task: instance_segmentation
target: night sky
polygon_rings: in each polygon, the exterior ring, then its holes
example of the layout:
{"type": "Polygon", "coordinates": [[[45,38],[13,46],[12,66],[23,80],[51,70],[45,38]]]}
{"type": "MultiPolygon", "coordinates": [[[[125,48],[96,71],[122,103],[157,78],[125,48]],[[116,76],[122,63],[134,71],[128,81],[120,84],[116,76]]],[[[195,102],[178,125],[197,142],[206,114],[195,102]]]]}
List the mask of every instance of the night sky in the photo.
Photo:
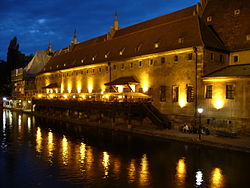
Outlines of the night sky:
{"type": "Polygon", "coordinates": [[[14,36],[17,36],[20,47],[20,51],[26,55],[33,54],[40,49],[47,49],[49,41],[52,40],[53,50],[57,50],[68,46],[72,40],[74,30],[77,30],[78,41],[83,41],[107,33],[110,27],[113,23],[115,11],[118,11],[119,23],[120,28],[122,28],[156,17],[196,4],[200,0],[0,0],[0,59],[6,60],[7,49],[10,41],[14,36]]]}

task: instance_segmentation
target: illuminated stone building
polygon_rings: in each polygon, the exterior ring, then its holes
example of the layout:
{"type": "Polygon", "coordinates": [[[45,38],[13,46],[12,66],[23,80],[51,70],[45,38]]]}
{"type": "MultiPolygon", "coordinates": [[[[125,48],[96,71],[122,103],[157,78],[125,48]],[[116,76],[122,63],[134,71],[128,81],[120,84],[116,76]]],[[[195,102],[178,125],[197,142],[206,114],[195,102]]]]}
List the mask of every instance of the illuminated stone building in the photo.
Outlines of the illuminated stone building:
{"type": "Polygon", "coordinates": [[[197,107],[203,107],[202,123],[215,128],[229,128],[233,130],[245,130],[249,131],[250,127],[247,123],[250,119],[248,111],[249,81],[248,66],[242,66],[238,64],[249,64],[250,46],[250,23],[248,19],[250,15],[250,2],[246,0],[202,0],[197,5],[124,28],[119,28],[117,14],[109,33],[90,40],[78,43],[75,34],[70,46],[55,52],[53,56],[37,76],[35,81],[37,94],[37,98],[84,100],[112,100],[117,96],[120,101],[130,98],[143,98],[149,95],[154,106],[171,121],[173,126],[177,128],[185,122],[193,123],[197,114],[197,107]],[[238,74],[233,74],[235,70],[238,74]]]}

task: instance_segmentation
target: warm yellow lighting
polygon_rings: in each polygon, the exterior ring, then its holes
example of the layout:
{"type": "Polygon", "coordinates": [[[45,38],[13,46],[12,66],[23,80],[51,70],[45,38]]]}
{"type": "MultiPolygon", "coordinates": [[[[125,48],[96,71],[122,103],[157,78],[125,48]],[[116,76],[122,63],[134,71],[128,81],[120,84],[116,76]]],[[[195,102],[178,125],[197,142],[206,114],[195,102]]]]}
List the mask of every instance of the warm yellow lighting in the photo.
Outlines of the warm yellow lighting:
{"type": "Polygon", "coordinates": [[[80,155],[81,161],[80,161],[83,165],[85,157],[86,153],[86,145],[83,143],[81,143],[80,150],[80,155]]]}
{"type": "Polygon", "coordinates": [[[109,99],[110,95],[108,94],[106,94],[102,97],[108,99],[109,99]]]}
{"type": "Polygon", "coordinates": [[[211,183],[211,187],[215,188],[219,188],[224,187],[224,178],[222,172],[220,168],[215,168],[212,172],[211,177],[211,181],[210,179],[211,183]]]}
{"type": "Polygon", "coordinates": [[[144,93],[148,91],[149,87],[149,76],[147,74],[143,74],[143,75],[141,79],[141,85],[144,93]]]}
{"type": "Polygon", "coordinates": [[[46,89],[46,92],[47,94],[51,92],[50,91],[49,89],[46,89]]]}
{"type": "Polygon", "coordinates": [[[155,43],[155,48],[158,48],[159,47],[159,43],[155,43]]]}
{"type": "Polygon", "coordinates": [[[76,97],[74,94],[73,96],[74,100],[76,97]]]}
{"type": "Polygon", "coordinates": [[[119,94],[118,99],[122,99],[124,97],[120,95],[119,94]]]}
{"type": "Polygon", "coordinates": [[[141,186],[148,186],[149,182],[149,175],[148,164],[148,160],[146,155],[145,153],[142,157],[141,162],[141,166],[140,177],[139,181],[140,181],[141,186]]]}
{"type": "Polygon", "coordinates": [[[58,89],[56,87],[55,92],[56,93],[58,93],[58,89]]]}
{"type": "Polygon", "coordinates": [[[136,174],[135,161],[136,160],[132,159],[129,166],[129,168],[128,175],[130,184],[131,183],[135,181],[136,174]]]}
{"type": "Polygon", "coordinates": [[[49,162],[52,163],[52,160],[51,159],[53,155],[54,146],[53,139],[53,134],[50,130],[48,133],[48,152],[49,162]]]}
{"type": "Polygon", "coordinates": [[[40,153],[41,152],[42,144],[42,136],[41,132],[40,127],[37,127],[36,138],[36,151],[40,153]]]}
{"type": "Polygon", "coordinates": [[[135,91],[136,86],[134,85],[130,85],[130,89],[131,88],[134,93],[135,91]]]}
{"type": "Polygon", "coordinates": [[[68,97],[68,95],[64,94],[63,96],[66,100],[68,97]]]}
{"type": "Polygon", "coordinates": [[[179,187],[184,187],[186,175],[186,167],[185,160],[182,158],[181,160],[180,158],[177,164],[176,171],[176,181],[179,187]]]}
{"type": "Polygon", "coordinates": [[[118,88],[118,92],[120,93],[124,92],[123,91],[124,86],[120,85],[118,85],[117,88],[118,88]]]}
{"type": "Polygon", "coordinates": [[[182,85],[182,87],[179,87],[179,102],[178,102],[180,107],[182,108],[186,106],[187,104],[186,88],[186,87],[187,86],[182,85]]]}
{"type": "Polygon", "coordinates": [[[49,98],[53,98],[55,96],[51,94],[50,93],[49,98]]]}
{"type": "Polygon", "coordinates": [[[109,165],[109,156],[107,152],[103,152],[103,162],[102,163],[104,167],[104,173],[106,177],[108,175],[109,165]]]}
{"type": "Polygon", "coordinates": [[[86,99],[86,95],[82,94],[81,97],[84,99],[86,99]]]}
{"type": "Polygon", "coordinates": [[[225,100],[224,95],[223,86],[219,87],[221,86],[216,86],[218,87],[214,87],[213,96],[212,102],[214,107],[218,110],[222,108],[223,108],[224,104],[225,104],[225,100]]]}
{"type": "Polygon", "coordinates": [[[93,78],[89,78],[88,81],[88,92],[91,93],[92,93],[93,89],[93,78]]]}
{"type": "Polygon", "coordinates": [[[40,94],[38,94],[37,97],[40,98],[43,96],[40,94]]]}
{"type": "Polygon", "coordinates": [[[66,137],[64,136],[63,135],[62,144],[62,154],[63,164],[66,165],[68,164],[68,142],[66,137]]]}
{"type": "Polygon", "coordinates": [[[81,81],[77,81],[77,92],[80,93],[81,93],[82,87],[82,82],[81,81]]]}
{"type": "Polygon", "coordinates": [[[30,132],[31,126],[31,118],[29,116],[27,120],[28,131],[30,132]]]}
{"type": "Polygon", "coordinates": [[[71,93],[72,91],[72,82],[70,80],[67,84],[67,89],[68,93],[71,93]]]}

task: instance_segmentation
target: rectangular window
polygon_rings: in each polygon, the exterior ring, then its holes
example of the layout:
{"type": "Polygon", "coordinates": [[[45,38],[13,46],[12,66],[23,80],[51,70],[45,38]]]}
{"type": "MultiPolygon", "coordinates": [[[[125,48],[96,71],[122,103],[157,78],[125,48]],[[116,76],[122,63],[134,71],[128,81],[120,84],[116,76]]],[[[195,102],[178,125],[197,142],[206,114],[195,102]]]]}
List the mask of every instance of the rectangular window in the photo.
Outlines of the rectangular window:
{"type": "Polygon", "coordinates": [[[132,70],[133,66],[133,62],[130,63],[130,67],[132,70]]]}
{"type": "Polygon", "coordinates": [[[224,60],[223,55],[220,55],[220,62],[222,63],[224,60]]]}
{"type": "Polygon", "coordinates": [[[226,99],[234,99],[235,97],[235,89],[233,85],[226,85],[226,99]]]}
{"type": "Polygon", "coordinates": [[[142,93],[143,93],[143,89],[141,88],[139,88],[139,92],[142,93]]]}
{"type": "Polygon", "coordinates": [[[176,54],[174,57],[174,62],[178,62],[178,56],[176,54]]]}
{"type": "Polygon", "coordinates": [[[208,99],[211,99],[212,97],[212,85],[207,85],[206,88],[206,93],[205,97],[208,99]]]}
{"type": "Polygon", "coordinates": [[[191,54],[190,52],[187,57],[188,60],[192,60],[193,56],[192,52],[191,54]]]}
{"type": "Polygon", "coordinates": [[[166,100],[166,86],[160,86],[160,100],[161,102],[165,102],[166,100]]]}
{"type": "Polygon", "coordinates": [[[177,86],[173,86],[172,94],[173,98],[173,102],[178,102],[179,94],[179,87],[177,86]]]}
{"type": "Polygon", "coordinates": [[[113,70],[116,70],[116,65],[113,65],[113,70]]]}
{"type": "Polygon", "coordinates": [[[161,64],[164,64],[166,61],[165,57],[161,57],[161,64]]]}
{"type": "Polygon", "coordinates": [[[139,61],[139,67],[142,67],[142,63],[143,65],[142,61],[139,61]]]}
{"type": "Polygon", "coordinates": [[[149,65],[153,65],[154,64],[154,60],[152,59],[149,60],[149,65]]]}
{"type": "Polygon", "coordinates": [[[102,68],[99,68],[99,72],[101,73],[102,72],[102,68]]]}
{"type": "Polygon", "coordinates": [[[107,65],[106,70],[107,73],[109,71],[109,67],[107,65]]]}
{"type": "Polygon", "coordinates": [[[237,56],[233,56],[233,59],[234,63],[240,62],[239,61],[239,57],[237,56]]]}
{"type": "Polygon", "coordinates": [[[193,86],[187,86],[187,102],[194,102],[194,91],[193,86]]]}
{"type": "Polygon", "coordinates": [[[212,60],[213,62],[214,58],[214,53],[210,53],[210,60],[212,60]]]}
{"type": "Polygon", "coordinates": [[[124,66],[125,68],[124,64],[121,64],[121,69],[124,70],[124,66]]]}

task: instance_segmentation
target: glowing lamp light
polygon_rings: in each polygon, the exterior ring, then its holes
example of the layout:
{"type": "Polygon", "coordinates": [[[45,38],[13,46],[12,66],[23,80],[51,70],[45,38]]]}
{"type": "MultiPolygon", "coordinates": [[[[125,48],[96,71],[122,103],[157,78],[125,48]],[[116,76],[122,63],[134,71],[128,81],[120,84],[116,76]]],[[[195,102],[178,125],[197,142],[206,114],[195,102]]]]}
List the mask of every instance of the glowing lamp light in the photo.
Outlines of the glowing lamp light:
{"type": "Polygon", "coordinates": [[[32,101],[28,101],[29,105],[31,102],[32,101]]]}
{"type": "Polygon", "coordinates": [[[224,102],[222,100],[218,99],[216,99],[214,103],[214,105],[217,110],[221,109],[224,105],[224,102]]]}
{"type": "Polygon", "coordinates": [[[201,114],[203,113],[204,109],[200,107],[197,109],[197,111],[200,115],[201,114]]]}
{"type": "Polygon", "coordinates": [[[118,98],[121,99],[124,97],[120,95],[119,94],[118,98]]]}
{"type": "Polygon", "coordinates": [[[43,96],[40,94],[38,94],[38,98],[41,98],[43,96]]]}
{"type": "Polygon", "coordinates": [[[65,98],[66,100],[68,97],[66,94],[62,96],[65,98]]]}
{"type": "Polygon", "coordinates": [[[7,101],[7,98],[5,97],[3,97],[3,101],[7,101]]]}
{"type": "Polygon", "coordinates": [[[73,96],[74,100],[76,97],[74,94],[73,96]]]}
{"type": "Polygon", "coordinates": [[[118,92],[121,93],[123,92],[123,86],[117,86],[118,88],[118,92]]]}

